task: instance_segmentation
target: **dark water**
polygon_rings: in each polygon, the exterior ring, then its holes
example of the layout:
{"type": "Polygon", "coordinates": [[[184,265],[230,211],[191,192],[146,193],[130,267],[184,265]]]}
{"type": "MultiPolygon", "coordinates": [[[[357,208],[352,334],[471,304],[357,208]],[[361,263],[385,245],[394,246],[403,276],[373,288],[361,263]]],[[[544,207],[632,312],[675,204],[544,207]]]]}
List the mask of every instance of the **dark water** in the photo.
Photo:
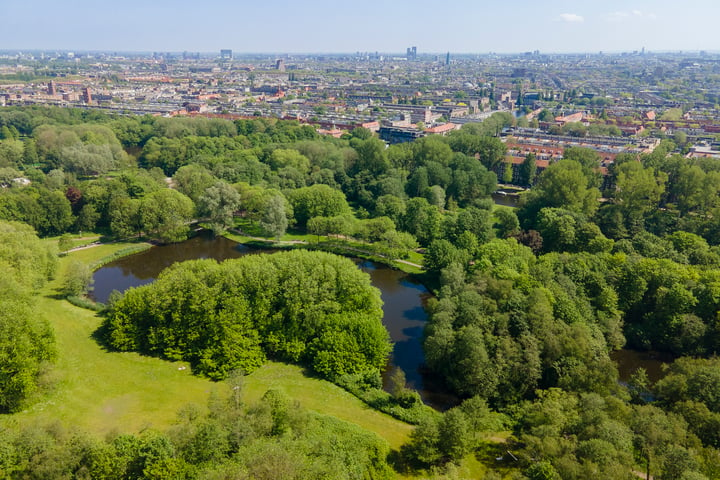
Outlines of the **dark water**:
{"type": "Polygon", "coordinates": [[[674,359],[670,354],[658,352],[646,351],[640,351],[626,349],[622,349],[610,353],[611,359],[615,361],[618,367],[619,381],[626,384],[638,368],[645,368],[649,380],[653,383],[662,378],[665,374],[663,369],[663,365],[671,363],[674,359]]]}
{"type": "MultiPolygon", "coordinates": [[[[426,402],[434,406],[442,407],[454,403],[453,398],[442,393],[432,386],[430,379],[424,377],[420,371],[425,361],[421,343],[424,325],[427,319],[422,303],[430,295],[425,287],[415,282],[405,273],[371,261],[355,260],[359,267],[370,275],[372,284],[381,291],[384,315],[383,322],[390,334],[394,347],[389,361],[388,370],[398,366],[405,372],[408,386],[418,391],[426,402]]],[[[133,286],[139,286],[152,282],[162,270],[177,262],[193,259],[212,258],[220,261],[249,254],[269,252],[250,248],[220,237],[213,238],[209,232],[204,232],[199,235],[182,243],[158,247],[114,261],[97,270],[94,275],[94,289],[92,295],[97,301],[106,302],[112,290],[123,291],[133,286]]]]}
{"type": "Polygon", "coordinates": [[[94,274],[94,284],[91,296],[97,301],[106,303],[112,290],[124,291],[130,287],[143,285],[152,282],[160,272],[174,263],[194,259],[212,258],[220,261],[253,253],[265,252],[265,250],[259,250],[250,248],[222,237],[213,238],[211,232],[201,232],[200,234],[184,242],[170,245],[157,246],[145,251],[109,263],[97,270],[94,274]]]}
{"type": "Polygon", "coordinates": [[[509,193],[502,190],[497,191],[492,193],[491,197],[495,204],[504,206],[513,207],[517,207],[519,203],[519,196],[516,190],[509,193]]]}

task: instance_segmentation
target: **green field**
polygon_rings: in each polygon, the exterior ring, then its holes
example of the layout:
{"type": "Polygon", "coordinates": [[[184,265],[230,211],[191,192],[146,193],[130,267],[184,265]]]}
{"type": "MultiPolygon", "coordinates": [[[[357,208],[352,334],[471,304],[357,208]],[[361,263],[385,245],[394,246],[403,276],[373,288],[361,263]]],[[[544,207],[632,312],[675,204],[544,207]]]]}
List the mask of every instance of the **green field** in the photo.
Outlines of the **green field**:
{"type": "MultiPolygon", "coordinates": [[[[170,362],[133,353],[108,352],[92,337],[102,320],[95,313],[72,305],[56,296],[64,268],[73,258],[92,263],[134,244],[116,243],[76,251],[61,259],[57,279],[50,283],[38,297],[38,313],[46,317],[54,327],[58,348],[58,359],[44,380],[49,387],[26,411],[0,419],[5,426],[39,422],[59,422],[99,435],[115,431],[136,433],[146,428],[164,429],[173,423],[177,411],[188,403],[205,405],[211,392],[223,395],[230,395],[229,387],[192,375],[186,363],[170,362]]],[[[405,442],[412,427],[371,409],[355,397],[331,383],[304,375],[301,367],[271,362],[244,379],[243,398],[249,402],[259,399],[268,388],[280,388],[306,408],[337,417],[379,434],[395,449],[405,442]]]]}

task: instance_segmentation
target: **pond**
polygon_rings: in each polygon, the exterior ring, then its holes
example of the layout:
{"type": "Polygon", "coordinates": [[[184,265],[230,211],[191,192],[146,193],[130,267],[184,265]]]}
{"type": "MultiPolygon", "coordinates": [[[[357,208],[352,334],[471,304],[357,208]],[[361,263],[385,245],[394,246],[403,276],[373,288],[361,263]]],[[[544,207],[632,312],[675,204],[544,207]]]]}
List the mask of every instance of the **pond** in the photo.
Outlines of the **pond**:
{"type": "MultiPolygon", "coordinates": [[[[381,291],[384,315],[383,322],[389,332],[394,345],[387,371],[399,366],[405,372],[408,386],[418,391],[425,402],[434,406],[442,407],[454,404],[454,399],[433,386],[431,379],[422,373],[424,358],[421,343],[426,316],[423,304],[429,293],[425,287],[411,279],[408,274],[374,262],[356,259],[356,264],[371,277],[372,284],[381,291]]],[[[213,237],[209,231],[200,234],[182,243],[160,246],[111,262],[94,272],[94,288],[92,295],[98,302],[106,302],[113,289],[122,292],[131,287],[143,285],[152,282],[162,270],[177,262],[193,259],[212,258],[219,261],[251,254],[268,253],[273,251],[250,248],[221,237],[213,237]]]]}
{"type": "Polygon", "coordinates": [[[610,356],[612,360],[616,362],[618,369],[618,377],[620,382],[626,384],[638,368],[645,368],[650,382],[654,383],[661,379],[665,374],[663,366],[672,362],[674,358],[671,354],[659,352],[647,351],[641,351],[626,349],[623,349],[611,352],[610,356]]]}
{"type": "Polygon", "coordinates": [[[520,198],[518,190],[506,189],[501,189],[492,193],[491,197],[495,204],[498,205],[512,207],[517,207],[519,203],[520,198]]]}

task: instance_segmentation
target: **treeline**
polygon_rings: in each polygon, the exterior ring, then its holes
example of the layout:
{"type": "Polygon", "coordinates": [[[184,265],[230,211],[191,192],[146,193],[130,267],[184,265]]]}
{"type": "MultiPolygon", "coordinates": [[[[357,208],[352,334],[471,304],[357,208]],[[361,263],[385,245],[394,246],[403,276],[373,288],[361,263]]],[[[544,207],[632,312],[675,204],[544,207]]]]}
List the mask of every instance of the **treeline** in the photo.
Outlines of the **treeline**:
{"type": "MultiPolygon", "coordinates": [[[[179,411],[176,423],[165,432],[148,429],[138,434],[112,434],[102,440],[88,434],[60,425],[28,426],[15,432],[4,430],[0,436],[0,474],[7,479],[41,478],[46,479],[81,478],[111,480],[131,479],[146,480],[207,480],[224,478],[240,480],[314,479],[325,478],[355,480],[393,478],[393,471],[387,461],[389,450],[387,443],[376,435],[351,424],[306,410],[278,390],[268,390],[258,403],[245,405],[239,390],[227,397],[211,396],[208,409],[192,404],[179,411]]],[[[232,383],[239,389],[241,384],[232,383]]]]}
{"type": "MultiPolygon", "coordinates": [[[[718,297],[714,292],[718,269],[619,252],[549,253],[536,257],[531,250],[512,239],[494,240],[478,248],[474,256],[451,245],[461,262],[453,261],[440,271],[438,296],[427,305],[431,313],[424,342],[427,364],[457,392],[507,414],[513,433],[502,455],[503,465],[520,467],[527,478],[633,478],[633,468],[661,479],[718,478],[720,456],[717,429],[720,424],[720,378],[717,372],[718,331],[717,327],[718,297]],[[639,348],[665,349],[677,354],[707,356],[711,359],[681,358],[671,364],[665,377],[654,384],[640,368],[625,386],[619,383],[616,367],[608,353],[625,345],[625,336],[639,348]]],[[[471,431],[472,419],[458,414],[416,429],[409,451],[420,464],[440,464],[457,459],[446,451],[442,424],[453,421],[453,432],[471,431]]],[[[452,438],[461,452],[482,451],[468,434],[452,438]]]]}
{"type": "Polygon", "coordinates": [[[268,255],[247,256],[218,264],[212,260],[195,260],[174,265],[162,272],[154,283],[129,290],[112,304],[104,324],[105,336],[110,347],[124,351],[137,351],[173,360],[189,360],[194,371],[214,379],[224,379],[230,371],[240,370],[249,373],[264,363],[266,356],[307,365],[325,378],[336,380],[343,375],[378,374],[385,366],[390,349],[389,336],[381,322],[382,314],[379,291],[370,284],[369,276],[358,269],[351,260],[322,252],[291,251],[268,255]]]}
{"type": "MultiPolygon", "coordinates": [[[[511,416],[514,435],[509,446],[516,459],[508,463],[522,467],[528,478],[632,478],[634,468],[659,478],[718,478],[717,428],[720,381],[714,371],[720,346],[717,316],[720,306],[715,290],[719,271],[717,238],[708,233],[716,221],[718,195],[714,183],[714,167],[669,155],[664,148],[640,158],[621,157],[612,170],[604,201],[599,203],[601,182],[596,153],[570,148],[567,158],[550,166],[539,178],[536,186],[522,198],[517,214],[521,227],[507,237],[476,245],[440,240],[432,241],[426,255],[426,266],[439,277],[437,296],[428,306],[431,314],[424,344],[428,365],[462,396],[476,396],[511,416]],[[678,359],[669,367],[667,376],[653,385],[643,370],[636,371],[627,388],[618,383],[617,371],[608,353],[625,345],[699,357],[678,359]],[[679,172],[671,182],[671,165],[679,172]]],[[[437,433],[418,429],[415,445],[423,445],[437,433]]],[[[424,463],[441,463],[447,460],[429,457],[424,463]]]]}
{"type": "Polygon", "coordinates": [[[149,117],[117,117],[56,109],[10,109],[0,112],[0,126],[8,137],[0,141],[0,182],[7,187],[0,196],[0,218],[26,222],[44,236],[73,231],[101,231],[117,237],[145,235],[163,242],[179,241],[188,234],[184,225],[196,218],[206,221],[218,233],[230,227],[237,213],[251,219],[266,236],[281,236],[288,227],[305,228],[313,217],[328,218],[313,222],[313,233],[353,236],[371,242],[384,239],[390,252],[414,247],[414,238],[423,245],[455,228],[452,212],[475,204],[486,209],[490,206],[481,202],[495,189],[496,176],[488,169],[502,162],[505,146],[496,138],[484,136],[486,129],[497,130],[512,120],[497,114],[480,126],[469,126],[449,138],[433,137],[388,148],[367,130],[357,129],[340,140],[318,136],[310,126],[272,120],[168,119],[149,117]],[[176,193],[168,193],[167,175],[176,193]],[[355,220],[381,219],[364,225],[355,220]],[[178,193],[193,200],[191,206],[178,193]]]}
{"type": "Polygon", "coordinates": [[[55,273],[57,261],[56,253],[40,241],[31,227],[18,223],[0,221],[0,268],[3,273],[0,283],[0,413],[19,411],[25,404],[26,400],[38,389],[38,383],[43,373],[47,371],[56,353],[53,333],[46,319],[38,315],[34,308],[34,296],[55,273]]]}

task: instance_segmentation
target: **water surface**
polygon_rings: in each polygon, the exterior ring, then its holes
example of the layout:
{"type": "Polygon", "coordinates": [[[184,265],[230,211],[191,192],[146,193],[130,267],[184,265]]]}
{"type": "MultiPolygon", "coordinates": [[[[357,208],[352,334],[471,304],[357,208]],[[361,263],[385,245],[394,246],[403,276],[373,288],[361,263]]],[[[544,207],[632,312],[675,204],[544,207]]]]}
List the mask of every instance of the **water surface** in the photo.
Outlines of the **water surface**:
{"type": "MultiPolygon", "coordinates": [[[[357,265],[371,277],[372,284],[380,290],[383,302],[383,323],[388,330],[394,345],[387,371],[398,366],[405,372],[408,386],[418,391],[426,402],[439,406],[455,403],[453,399],[442,394],[434,388],[429,389],[430,380],[423,375],[424,355],[421,344],[424,326],[427,318],[423,303],[430,294],[426,288],[413,280],[408,274],[370,261],[355,259],[357,265]]],[[[220,261],[249,254],[272,253],[272,250],[261,250],[247,247],[222,237],[213,237],[210,232],[202,232],[197,236],[182,243],[160,246],[111,262],[97,270],[94,275],[94,288],[92,295],[97,301],[106,302],[113,289],[122,292],[131,287],[143,285],[152,282],[160,272],[174,263],[193,259],[212,258],[220,261]]]]}

